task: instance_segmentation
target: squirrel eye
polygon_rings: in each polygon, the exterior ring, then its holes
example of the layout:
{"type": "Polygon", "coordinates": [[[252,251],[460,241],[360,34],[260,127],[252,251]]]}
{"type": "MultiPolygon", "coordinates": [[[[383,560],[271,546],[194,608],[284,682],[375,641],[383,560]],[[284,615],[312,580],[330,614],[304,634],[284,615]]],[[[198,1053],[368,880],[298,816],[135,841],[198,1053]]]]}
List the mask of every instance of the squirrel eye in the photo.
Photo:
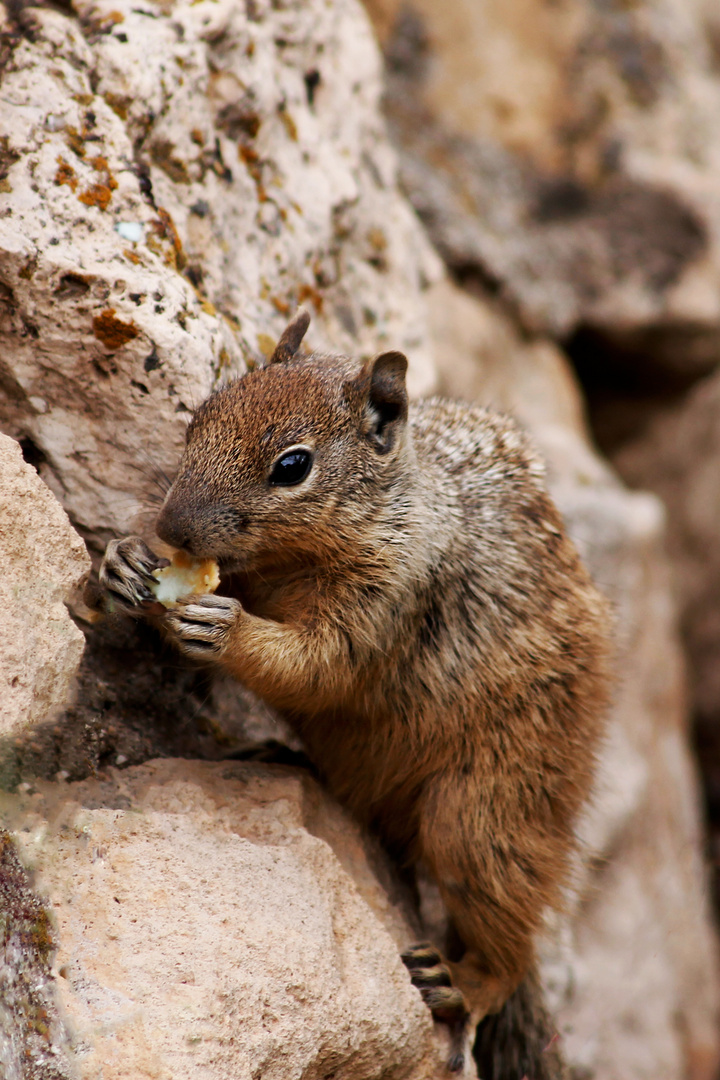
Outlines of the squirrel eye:
{"type": "Polygon", "coordinates": [[[307,450],[300,448],[285,452],[276,462],[269,477],[270,485],[289,486],[296,485],[303,481],[310,471],[313,459],[311,453],[307,450]]]}

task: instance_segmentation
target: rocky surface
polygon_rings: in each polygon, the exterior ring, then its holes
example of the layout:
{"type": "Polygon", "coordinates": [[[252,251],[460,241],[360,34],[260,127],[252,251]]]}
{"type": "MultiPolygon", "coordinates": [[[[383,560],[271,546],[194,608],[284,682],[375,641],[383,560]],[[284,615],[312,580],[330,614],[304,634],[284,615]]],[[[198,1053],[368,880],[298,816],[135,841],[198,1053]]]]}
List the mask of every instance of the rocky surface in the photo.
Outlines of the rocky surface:
{"type": "Polygon", "coordinates": [[[81,659],[85,638],[73,621],[65,605],[87,576],[91,565],[82,540],[72,528],[62,507],[38,476],[36,470],[23,460],[20,446],[12,439],[0,434],[0,609],[0,736],[14,736],[39,723],[52,721],[68,700],[71,683],[81,659]]]}
{"type": "Polygon", "coordinates": [[[28,872],[19,860],[15,846],[6,830],[0,828],[0,1069],[4,1080],[69,1080],[69,1036],[58,1009],[52,972],[52,962],[56,948],[55,931],[45,906],[33,889],[28,872]]]}
{"type": "Polygon", "coordinates": [[[149,525],[158,491],[176,464],[189,411],[219,382],[265,355],[299,301],[315,312],[309,344],[370,353],[389,342],[410,352],[414,390],[429,390],[434,385],[421,302],[421,284],[439,269],[429,246],[395,184],[395,157],[385,138],[377,107],[382,64],[360,5],[288,2],[277,9],[266,0],[245,7],[228,0],[152,7],[108,2],[76,4],[70,14],[48,8],[22,8],[18,25],[4,7],[2,92],[5,121],[0,152],[2,199],[0,218],[0,425],[26,443],[47,483],[58,493],[77,528],[100,551],[112,535],[149,525]]]}
{"type": "Polygon", "coordinates": [[[717,278],[720,267],[720,198],[715,120],[720,104],[717,13],[705,0],[625,3],[566,0],[552,4],[457,0],[439,6],[431,0],[370,0],[369,6],[385,42],[390,74],[388,110],[402,155],[404,183],[438,247],[456,272],[496,288],[514,306],[525,327],[567,338],[579,327],[590,328],[615,349],[651,354],[671,366],[702,371],[716,361],[720,320],[717,278]]]}
{"type": "Polygon", "coordinates": [[[696,712],[705,721],[720,721],[720,546],[718,542],[720,519],[720,379],[714,375],[696,384],[682,399],[657,410],[642,428],[615,448],[613,458],[623,476],[634,486],[646,487],[662,497],[668,509],[668,548],[674,564],[676,584],[682,605],[682,621],[692,666],[692,684],[696,712]]]}
{"type": "MultiPolygon", "coordinates": [[[[625,419],[620,437],[613,441],[611,448],[614,463],[628,483],[657,492],[667,507],[667,547],[673,563],[674,587],[680,610],[682,635],[689,661],[692,711],[696,722],[696,735],[706,780],[707,799],[714,830],[713,854],[716,867],[720,845],[720,544],[720,378],[715,373],[693,386],[688,392],[644,409],[643,422],[631,428],[625,419]]],[[[598,409],[603,434],[609,434],[608,420],[629,403],[607,399],[598,409]]],[[[638,416],[638,394],[630,405],[630,416],[638,416]]]]}
{"type": "Polygon", "coordinates": [[[425,1080],[442,1075],[445,1046],[434,1036],[429,1014],[399,958],[399,948],[416,938],[393,886],[383,859],[309,777],[277,767],[161,760],[80,783],[42,783],[18,796],[0,796],[4,818],[16,831],[19,850],[57,927],[53,971],[60,1010],[73,1044],[67,1058],[74,1077],[216,1079],[261,1075],[268,1080],[332,1076],[356,1080],[425,1080]]]}

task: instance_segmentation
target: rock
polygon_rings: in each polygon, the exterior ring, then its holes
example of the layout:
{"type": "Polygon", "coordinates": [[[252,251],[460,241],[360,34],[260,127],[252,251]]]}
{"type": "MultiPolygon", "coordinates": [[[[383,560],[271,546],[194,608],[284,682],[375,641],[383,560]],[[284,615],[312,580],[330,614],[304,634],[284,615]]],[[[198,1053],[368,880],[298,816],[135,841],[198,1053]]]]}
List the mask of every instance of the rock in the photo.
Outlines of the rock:
{"type": "Polygon", "coordinates": [[[369,0],[369,9],[385,41],[389,72],[388,113],[401,154],[404,183],[440,252],[458,274],[491,285],[513,305],[526,328],[564,338],[585,326],[626,351],[654,355],[660,337],[664,364],[700,372],[716,363],[720,310],[716,281],[720,266],[720,189],[717,182],[719,149],[714,134],[720,99],[717,59],[717,15],[711,5],[674,0],[596,3],[586,0],[540,5],[519,0],[504,4],[455,0],[439,6],[430,0],[369,0]]]}
{"type": "MultiPolygon", "coordinates": [[[[720,620],[717,613],[720,596],[720,490],[717,483],[720,464],[720,378],[715,374],[696,384],[688,393],[653,410],[647,419],[613,448],[613,462],[630,485],[649,488],[662,498],[667,508],[667,539],[681,611],[682,630],[690,661],[693,710],[701,728],[702,737],[717,745],[720,726],[720,620]]],[[[710,775],[710,799],[716,807],[720,790],[716,749],[710,775]]]]}
{"type": "Polygon", "coordinates": [[[151,530],[153,504],[177,462],[189,413],[213,387],[266,354],[299,301],[315,312],[308,344],[368,354],[387,345],[408,349],[415,391],[434,386],[421,298],[422,283],[438,273],[437,260],[396,185],[396,163],[378,110],[381,63],[364,12],[354,0],[333,4],[295,0],[278,8],[263,0],[247,8],[228,0],[210,5],[186,1],[149,12],[127,0],[78,3],[71,13],[43,7],[21,9],[21,28],[4,7],[2,95],[9,108],[0,150],[3,213],[0,219],[0,326],[2,330],[0,424],[7,433],[31,442],[43,475],[85,538],[99,552],[113,534],[151,530]]]}
{"type": "Polygon", "coordinates": [[[50,720],[67,703],[72,680],[82,656],[85,637],[72,620],[65,604],[86,578],[91,566],[84,544],[70,524],[66,514],[31,465],[23,460],[20,446],[12,439],[0,434],[0,606],[4,615],[0,621],[0,735],[18,735],[34,724],[50,720]]]}
{"type": "Polygon", "coordinates": [[[569,483],[579,486],[617,485],[609,468],[590,447],[580,390],[565,356],[548,338],[523,336],[498,305],[471,295],[444,279],[430,289],[427,296],[427,312],[438,364],[440,392],[450,397],[473,401],[510,413],[529,430],[545,455],[554,484],[569,483]]]}
{"type": "Polygon", "coordinates": [[[12,841],[6,830],[0,828],[0,998],[0,1069],[4,1080],[24,1080],[31,1077],[40,1080],[69,1080],[69,1037],[58,1011],[51,968],[55,947],[54,930],[47,912],[33,891],[27,872],[19,861],[12,841]]]}
{"type": "MultiPolygon", "coordinates": [[[[597,787],[582,829],[583,852],[566,918],[553,924],[542,954],[545,985],[566,1058],[576,1075],[598,1079],[713,1080],[720,1060],[718,950],[709,912],[697,780],[688,740],[685,672],[664,545],[665,517],[660,501],[647,493],[628,493],[590,445],[578,386],[564,357],[549,340],[522,338],[502,311],[443,282],[429,292],[428,305],[443,391],[512,411],[531,432],[547,459],[551,489],[584,560],[613,602],[617,618],[618,680],[607,741],[601,757],[597,787]]],[[[696,420],[696,438],[701,441],[707,430],[696,420]]],[[[668,441],[664,463],[668,468],[674,444],[668,441]]]]}
{"type": "Polygon", "coordinates": [[[444,1075],[443,1050],[427,1010],[399,958],[399,948],[415,939],[398,896],[386,893],[388,878],[382,858],[309,777],[279,767],[161,760],[76,784],[38,783],[35,793],[1,797],[3,813],[57,927],[58,950],[54,962],[55,988],[61,1012],[72,1035],[72,1062],[78,1078],[102,1076],[108,1080],[144,1076],[221,1080],[247,1075],[280,1080],[295,1076],[423,1080],[444,1075]]]}

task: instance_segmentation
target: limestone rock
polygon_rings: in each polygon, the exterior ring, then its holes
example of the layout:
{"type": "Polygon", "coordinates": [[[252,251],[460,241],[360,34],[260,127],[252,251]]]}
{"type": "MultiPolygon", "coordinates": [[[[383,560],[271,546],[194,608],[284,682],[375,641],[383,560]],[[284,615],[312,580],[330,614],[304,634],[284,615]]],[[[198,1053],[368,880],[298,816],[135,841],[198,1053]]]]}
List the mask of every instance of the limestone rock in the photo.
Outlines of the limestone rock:
{"type": "MultiPolygon", "coordinates": [[[[446,283],[438,283],[427,297],[444,391],[512,411],[531,432],[548,460],[550,486],[581,555],[614,605],[617,619],[618,679],[608,736],[600,761],[598,783],[583,828],[584,853],[567,919],[554,927],[544,949],[545,983],[568,1063],[581,1076],[601,1080],[714,1080],[719,1059],[718,1014],[720,999],[717,946],[709,912],[696,776],[688,742],[685,674],[667,558],[664,552],[665,514],[653,495],[628,492],[590,446],[577,384],[562,353],[549,341],[523,339],[502,312],[446,283]]],[[[705,433],[695,417],[698,440],[705,433]]],[[[668,442],[665,463],[674,451],[668,442]]]]}
{"type": "Polygon", "coordinates": [[[82,540],[73,529],[57,500],[38,476],[36,470],[23,460],[20,446],[12,439],[0,434],[0,609],[0,736],[18,732],[38,722],[52,719],[54,714],[67,703],[71,682],[83,652],[84,636],[71,619],[65,604],[90,571],[90,562],[82,540]]]}
{"type": "Polygon", "coordinates": [[[200,4],[187,0],[146,10],[127,0],[79,0],[71,13],[44,7],[20,9],[18,26],[4,7],[2,93],[5,106],[0,158],[3,211],[0,217],[0,424],[9,434],[32,441],[44,476],[86,538],[100,551],[111,536],[149,525],[153,481],[163,486],[177,462],[189,413],[215,385],[266,354],[299,301],[315,312],[308,344],[367,354],[389,344],[409,351],[414,389],[431,389],[434,382],[421,301],[422,283],[438,272],[437,260],[395,183],[396,164],[378,111],[381,63],[365,14],[356,0],[238,4],[231,0],[200,4]]]}
{"type": "Polygon", "coordinates": [[[565,482],[580,486],[618,486],[610,469],[591,448],[579,389],[565,356],[553,342],[543,337],[527,338],[521,334],[500,307],[471,295],[444,279],[430,288],[427,298],[428,318],[438,363],[440,393],[450,397],[473,401],[511,414],[529,430],[545,456],[553,483],[565,482]]]}
{"type": "Polygon", "coordinates": [[[618,469],[631,485],[647,487],[662,498],[668,510],[668,549],[673,561],[676,584],[682,615],[682,627],[691,665],[693,704],[696,715],[706,730],[720,726],[720,558],[720,485],[718,481],[720,465],[720,378],[715,374],[697,384],[683,397],[668,405],[656,409],[645,425],[623,440],[615,449],[613,457],[618,469]]]}
{"type": "Polygon", "coordinates": [[[381,885],[383,859],[365,848],[361,834],[311,780],[284,768],[230,763],[212,764],[165,759],[76,784],[38,783],[35,793],[2,797],[2,810],[56,924],[59,946],[54,965],[57,997],[72,1038],[72,1062],[79,1078],[102,1076],[108,1080],[145,1076],[216,1080],[258,1075],[270,1080],[306,1077],[428,1079],[444,1075],[443,1052],[428,1013],[399,958],[399,947],[415,939],[398,897],[391,900],[381,885]]]}
{"type": "Polygon", "coordinates": [[[590,327],[628,350],[662,351],[666,362],[693,371],[715,363],[720,325],[720,302],[716,285],[720,264],[720,191],[717,180],[720,150],[715,134],[720,95],[717,61],[717,12],[704,0],[643,0],[632,4],[570,0],[554,4],[457,0],[439,6],[431,0],[369,0],[368,5],[385,40],[389,72],[388,109],[397,142],[402,149],[404,183],[440,251],[460,275],[490,284],[514,304],[525,326],[565,338],[579,326],[590,327]]]}

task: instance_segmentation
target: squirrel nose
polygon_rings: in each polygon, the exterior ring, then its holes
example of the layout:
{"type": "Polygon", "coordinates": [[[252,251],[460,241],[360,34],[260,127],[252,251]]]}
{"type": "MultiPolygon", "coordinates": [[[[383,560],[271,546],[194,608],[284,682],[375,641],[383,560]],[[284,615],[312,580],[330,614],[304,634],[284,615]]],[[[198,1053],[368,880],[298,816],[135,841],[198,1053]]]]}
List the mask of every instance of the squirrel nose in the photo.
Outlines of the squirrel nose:
{"type": "Polygon", "coordinates": [[[192,555],[192,531],[191,522],[187,513],[172,503],[166,503],[162,508],[156,522],[156,532],[159,538],[172,546],[186,551],[192,555]]]}

